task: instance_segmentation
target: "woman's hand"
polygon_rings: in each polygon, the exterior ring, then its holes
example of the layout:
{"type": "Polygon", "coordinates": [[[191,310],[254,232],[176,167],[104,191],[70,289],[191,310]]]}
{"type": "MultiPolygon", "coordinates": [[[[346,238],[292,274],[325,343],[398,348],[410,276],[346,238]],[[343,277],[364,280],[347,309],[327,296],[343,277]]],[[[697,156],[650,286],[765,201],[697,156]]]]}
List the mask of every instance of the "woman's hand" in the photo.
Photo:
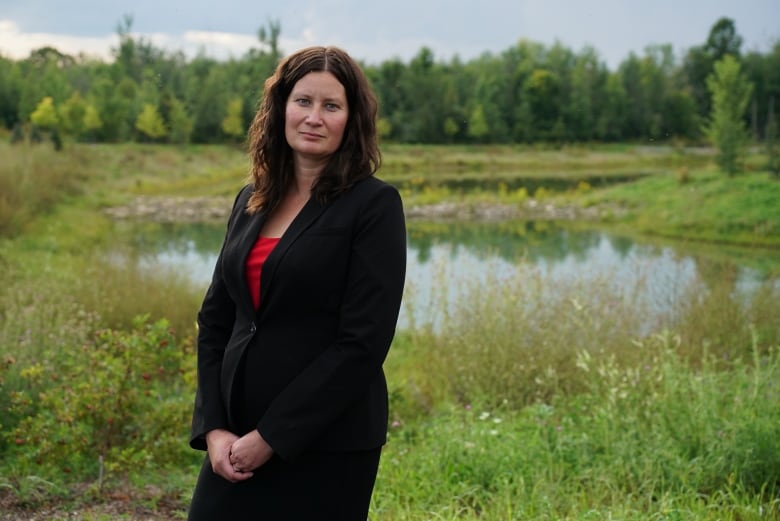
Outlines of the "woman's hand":
{"type": "Polygon", "coordinates": [[[238,471],[231,462],[231,446],[239,439],[238,436],[224,429],[216,429],[207,433],[206,438],[208,454],[214,472],[225,479],[233,483],[249,479],[253,475],[249,468],[245,470],[241,467],[238,471]]]}
{"type": "Polygon", "coordinates": [[[273,450],[263,438],[257,430],[254,430],[232,443],[229,456],[230,462],[234,470],[245,472],[256,469],[266,463],[273,456],[273,450]]]}

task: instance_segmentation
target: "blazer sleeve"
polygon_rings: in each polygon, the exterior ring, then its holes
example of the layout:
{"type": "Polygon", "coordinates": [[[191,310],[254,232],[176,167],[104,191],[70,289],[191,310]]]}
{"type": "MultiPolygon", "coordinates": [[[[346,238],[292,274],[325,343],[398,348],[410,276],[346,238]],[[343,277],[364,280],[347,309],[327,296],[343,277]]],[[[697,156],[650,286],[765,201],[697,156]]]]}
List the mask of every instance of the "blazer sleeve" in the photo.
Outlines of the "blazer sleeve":
{"type": "Polygon", "coordinates": [[[248,185],[236,197],[227,226],[225,237],[216,262],[211,282],[197,316],[198,333],[197,338],[197,388],[191,429],[190,446],[195,449],[206,450],[205,434],[214,429],[227,427],[227,416],[222,398],[220,382],[223,355],[231,335],[236,314],[234,302],[229,294],[223,275],[222,265],[225,246],[236,218],[243,210],[251,190],[248,185]]]}
{"type": "Polygon", "coordinates": [[[402,203],[398,190],[383,183],[380,188],[362,199],[353,230],[350,260],[340,311],[338,331],[335,342],[329,346],[275,398],[257,425],[257,430],[282,459],[293,459],[317,438],[346,410],[364,396],[372,381],[382,377],[381,368],[393,339],[403,292],[406,264],[406,232],[402,203]]]}

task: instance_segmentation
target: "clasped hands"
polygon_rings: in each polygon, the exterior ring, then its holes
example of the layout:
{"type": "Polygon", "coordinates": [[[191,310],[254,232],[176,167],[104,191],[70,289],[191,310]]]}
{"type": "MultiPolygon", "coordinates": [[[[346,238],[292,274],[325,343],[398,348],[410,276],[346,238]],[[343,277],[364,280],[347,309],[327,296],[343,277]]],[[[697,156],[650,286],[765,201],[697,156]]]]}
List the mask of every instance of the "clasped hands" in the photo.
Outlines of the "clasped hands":
{"type": "Polygon", "coordinates": [[[208,452],[213,471],[225,479],[233,483],[246,480],[253,476],[253,471],[267,462],[273,454],[273,449],[265,441],[257,430],[253,430],[242,437],[223,429],[216,429],[209,432],[206,437],[208,452]]]}

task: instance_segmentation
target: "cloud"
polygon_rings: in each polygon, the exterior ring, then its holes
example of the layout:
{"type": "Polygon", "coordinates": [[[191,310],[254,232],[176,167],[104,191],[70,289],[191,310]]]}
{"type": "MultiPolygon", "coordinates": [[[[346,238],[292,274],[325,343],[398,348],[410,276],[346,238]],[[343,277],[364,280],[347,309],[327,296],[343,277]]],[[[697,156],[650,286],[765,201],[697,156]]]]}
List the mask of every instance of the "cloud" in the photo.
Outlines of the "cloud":
{"type": "Polygon", "coordinates": [[[336,42],[336,45],[342,45],[353,57],[375,65],[381,61],[375,57],[382,57],[381,60],[396,59],[407,62],[419,54],[423,47],[430,49],[437,61],[450,60],[457,55],[461,58],[472,58],[485,51],[475,46],[461,45],[458,51],[453,50],[452,47],[441,41],[433,38],[401,38],[394,40],[390,40],[382,38],[369,42],[336,42]]]}
{"type": "Polygon", "coordinates": [[[108,35],[100,37],[85,37],[46,33],[24,33],[13,20],[2,19],[0,23],[0,54],[13,59],[23,59],[28,57],[31,51],[48,45],[66,54],[77,55],[81,53],[104,59],[111,59],[111,48],[118,46],[118,37],[114,35],[108,35]]]}
{"type": "MultiPolygon", "coordinates": [[[[47,33],[37,33],[25,32],[12,20],[2,19],[0,23],[0,55],[14,59],[23,59],[28,57],[31,51],[48,45],[66,54],[75,55],[83,54],[109,61],[113,60],[112,49],[118,47],[119,41],[117,34],[113,34],[102,37],[92,37],[47,33]]],[[[258,48],[262,46],[256,35],[224,32],[191,30],[180,34],[173,34],[160,32],[152,33],[133,32],[132,37],[139,39],[143,39],[168,52],[183,52],[186,56],[191,57],[201,54],[218,59],[238,58],[252,48],[258,48]]],[[[307,45],[308,36],[303,39],[280,39],[279,45],[283,51],[294,50],[307,45]]]]}
{"type": "Polygon", "coordinates": [[[153,44],[170,52],[180,51],[189,57],[201,54],[218,59],[238,58],[250,49],[260,47],[260,43],[256,36],[245,34],[211,31],[191,30],[179,35],[160,33],[146,36],[140,35],[149,39],[153,44]]]}
{"type": "Polygon", "coordinates": [[[226,48],[245,49],[257,44],[257,39],[252,36],[240,34],[220,32],[198,31],[188,31],[184,33],[184,40],[188,42],[207,45],[214,45],[226,48]]]}

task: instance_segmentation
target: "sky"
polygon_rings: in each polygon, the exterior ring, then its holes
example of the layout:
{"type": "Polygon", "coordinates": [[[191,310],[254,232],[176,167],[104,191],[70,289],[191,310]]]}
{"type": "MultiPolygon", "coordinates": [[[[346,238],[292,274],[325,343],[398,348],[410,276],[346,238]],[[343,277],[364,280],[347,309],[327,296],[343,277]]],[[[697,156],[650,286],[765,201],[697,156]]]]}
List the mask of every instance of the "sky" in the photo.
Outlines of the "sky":
{"type": "Polygon", "coordinates": [[[85,53],[110,60],[112,47],[117,47],[117,27],[126,15],[132,16],[132,33],[170,51],[183,51],[189,58],[200,52],[219,59],[242,56],[249,48],[258,47],[257,31],[271,20],[281,24],[279,45],[284,55],[307,45],[339,45],[356,58],[374,65],[396,57],[408,62],[424,45],[432,50],[437,61],[447,61],[456,56],[467,61],[485,52],[497,54],[524,39],[550,45],[557,41],[576,52],[589,45],[613,69],[632,52],[641,55],[649,44],[670,44],[679,58],[690,47],[703,44],[713,24],[721,17],[731,18],[743,40],[743,51],[767,52],[780,38],[780,0],[473,0],[217,0],[0,0],[0,55],[16,59],[26,58],[31,50],[49,45],[69,54],[85,53]]]}

